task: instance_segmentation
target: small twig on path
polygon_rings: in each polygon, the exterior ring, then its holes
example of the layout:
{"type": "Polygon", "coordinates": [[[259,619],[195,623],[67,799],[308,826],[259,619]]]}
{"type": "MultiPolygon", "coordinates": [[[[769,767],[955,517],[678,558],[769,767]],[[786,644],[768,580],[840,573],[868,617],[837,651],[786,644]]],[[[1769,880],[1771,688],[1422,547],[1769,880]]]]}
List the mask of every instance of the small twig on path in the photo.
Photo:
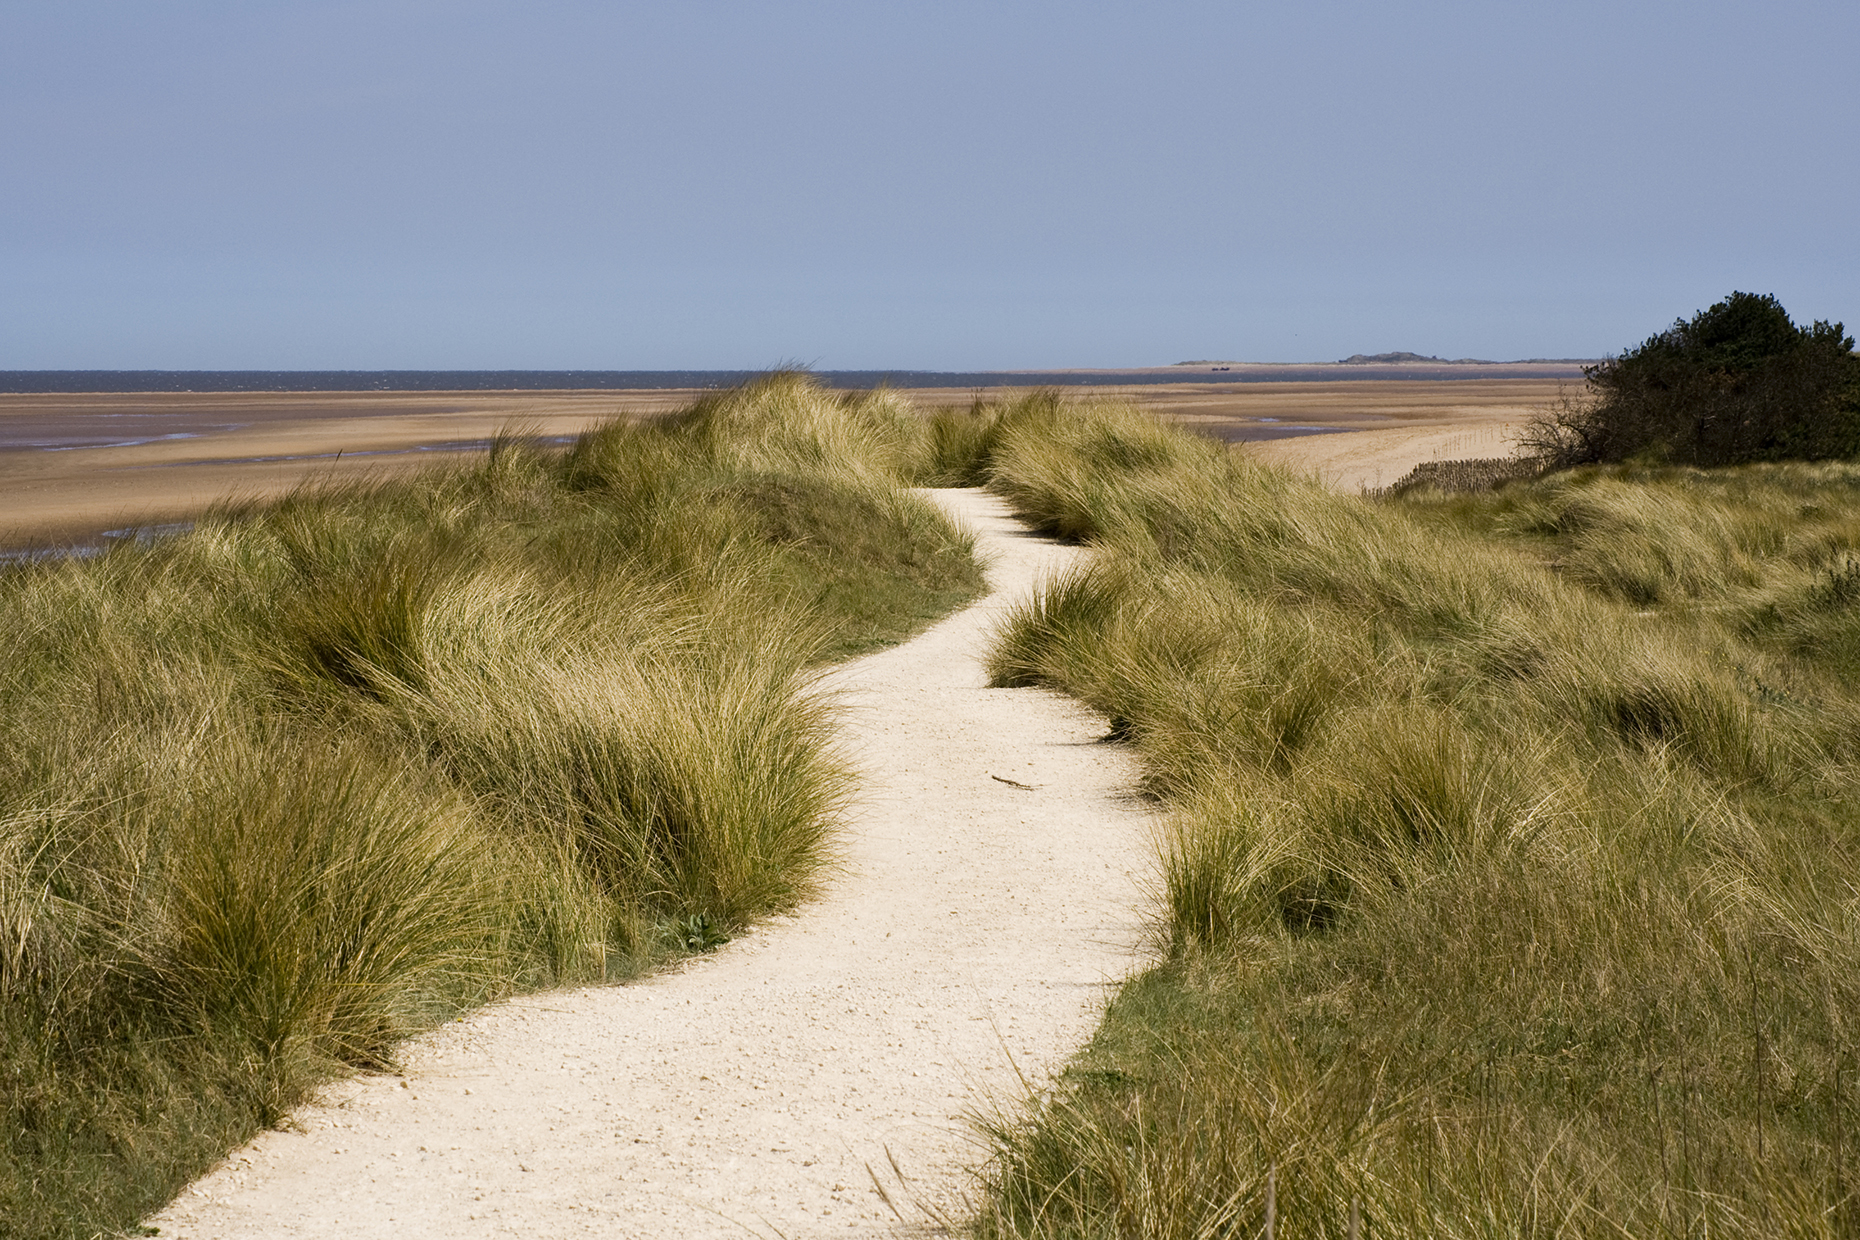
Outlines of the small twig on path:
{"type": "Polygon", "coordinates": [[[991,774],[990,778],[996,781],[1021,790],[1036,790],[1040,786],[1030,785],[996,775],[991,774]]]}

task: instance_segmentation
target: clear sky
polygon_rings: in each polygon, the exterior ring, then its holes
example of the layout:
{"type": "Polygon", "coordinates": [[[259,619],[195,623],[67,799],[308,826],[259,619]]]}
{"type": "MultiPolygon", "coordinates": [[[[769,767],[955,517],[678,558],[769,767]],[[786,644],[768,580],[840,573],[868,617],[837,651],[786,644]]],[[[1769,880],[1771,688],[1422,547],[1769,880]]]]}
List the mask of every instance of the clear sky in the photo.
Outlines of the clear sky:
{"type": "Polygon", "coordinates": [[[994,368],[1149,365],[1194,358],[1309,361],[1398,348],[1453,357],[1591,356],[1622,348],[1736,289],[1777,294],[1798,320],[1860,318],[1860,4],[1853,0],[1632,0],[1178,3],[663,0],[624,2],[0,0],[0,368],[738,368],[797,361],[825,368],[994,368]]]}

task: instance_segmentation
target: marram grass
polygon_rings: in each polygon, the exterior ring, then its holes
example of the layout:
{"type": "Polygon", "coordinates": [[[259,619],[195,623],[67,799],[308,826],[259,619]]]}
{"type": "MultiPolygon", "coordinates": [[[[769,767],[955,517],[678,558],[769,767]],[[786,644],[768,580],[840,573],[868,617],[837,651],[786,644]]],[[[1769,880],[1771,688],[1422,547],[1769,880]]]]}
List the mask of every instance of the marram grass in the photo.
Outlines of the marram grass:
{"type": "Polygon", "coordinates": [[[969,540],[908,487],[938,470],[930,425],[886,394],[838,399],[799,375],[775,375],[658,425],[609,425],[554,453],[505,436],[483,460],[362,487],[309,487],[279,502],[220,511],[184,538],[0,574],[0,755],[0,1229],[10,1238],[86,1237],[127,1227],[258,1125],[275,1122],[332,1071],[391,1064],[397,1040],[473,1005],[523,989],[625,977],[807,898],[834,862],[833,827],[850,781],[832,746],[833,704],[810,685],[816,666],[903,636],[979,590],[969,540]]]}
{"type": "Polygon", "coordinates": [[[1583,469],[1467,497],[1422,488],[1383,503],[1336,495],[1115,407],[1044,400],[996,410],[979,469],[1030,521],[1098,548],[1090,568],[1054,580],[1004,623],[991,656],[996,683],[1059,686],[1104,712],[1164,804],[1156,933],[1166,963],[1123,987],[1094,1042],[1050,1095],[986,1123],[995,1143],[978,1230],[985,1237],[1201,1237],[1262,1235],[1269,1180],[1278,1237],[1344,1236],[1353,1204],[1367,1236],[1840,1236],[1860,1232],[1860,804],[1855,784],[1860,695],[1860,467],[1833,463],[1720,470],[1583,469]]]}

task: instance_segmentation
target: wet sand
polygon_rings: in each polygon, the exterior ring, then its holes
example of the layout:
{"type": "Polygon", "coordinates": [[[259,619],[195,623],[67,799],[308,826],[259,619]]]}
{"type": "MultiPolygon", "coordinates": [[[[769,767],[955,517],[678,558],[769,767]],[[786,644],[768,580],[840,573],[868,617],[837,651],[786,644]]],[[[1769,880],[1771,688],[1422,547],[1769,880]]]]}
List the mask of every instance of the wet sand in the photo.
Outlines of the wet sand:
{"type": "MultiPolygon", "coordinates": [[[[221,499],[273,497],[314,478],[361,480],[421,466],[436,457],[476,449],[513,424],[546,438],[567,438],[608,419],[650,417],[684,407],[701,393],[694,389],[624,391],[58,394],[0,394],[0,548],[79,543],[109,530],[186,521],[221,499]]],[[[1501,446],[1538,408],[1554,400],[1561,381],[1550,379],[1471,379],[1446,381],[1394,380],[1301,383],[1194,383],[1077,389],[1069,396],[1132,398],[1194,430],[1251,446],[1261,457],[1316,470],[1343,490],[1392,482],[1419,460],[1504,454],[1501,446]]],[[[961,407],[1005,389],[906,389],[922,407],[961,407]]]]}
{"type": "Polygon", "coordinates": [[[545,437],[569,437],[612,418],[650,416],[683,407],[698,395],[693,391],[396,393],[201,393],[0,395],[0,548],[83,542],[106,530],[185,521],[221,499],[273,497],[314,478],[362,480],[422,466],[440,455],[480,448],[507,426],[545,437]]]}

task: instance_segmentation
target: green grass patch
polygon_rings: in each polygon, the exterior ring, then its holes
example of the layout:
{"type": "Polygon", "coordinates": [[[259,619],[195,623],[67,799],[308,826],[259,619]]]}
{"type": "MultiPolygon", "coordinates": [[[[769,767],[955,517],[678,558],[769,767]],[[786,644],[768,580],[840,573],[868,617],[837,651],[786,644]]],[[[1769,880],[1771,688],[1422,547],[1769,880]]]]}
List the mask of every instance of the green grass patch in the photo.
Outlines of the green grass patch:
{"type": "Polygon", "coordinates": [[[991,657],[996,683],[1055,685],[1108,715],[1165,805],[1157,932],[1167,963],[1126,987],[1060,1088],[1024,1113],[997,1117],[982,1236],[1187,1237],[1260,1234],[1270,1176],[1280,1237],[1342,1236],[1354,1200],[1370,1236],[1838,1236],[1856,1228],[1856,1033],[1860,985],[1860,799],[1856,797],[1854,656],[1860,467],[1829,463],[1716,470],[1592,468],[1460,497],[1423,489],[1383,503],[1338,495],[1146,421],[1136,409],[1048,403],[1002,409],[983,469],[1030,520],[1099,549],[1090,569],[1054,581],[1005,622],[991,657]]]}
{"type": "Polygon", "coordinates": [[[0,574],[0,627],[10,639],[0,681],[0,1214],[7,1236],[50,1240],[123,1230],[258,1127],[276,1122],[331,1073],[391,1065],[398,1041],[477,1004],[525,989],[628,978],[680,952],[709,950],[758,917],[805,900],[834,862],[833,830],[850,778],[832,751],[833,706],[809,687],[821,664],[904,637],[981,590],[969,539],[910,487],[937,469],[931,423],[886,393],[839,399],[798,375],[776,375],[659,424],[591,430],[564,453],[506,436],[481,460],[364,487],[309,487],[277,503],[221,510],[184,538],[0,574]]]}

